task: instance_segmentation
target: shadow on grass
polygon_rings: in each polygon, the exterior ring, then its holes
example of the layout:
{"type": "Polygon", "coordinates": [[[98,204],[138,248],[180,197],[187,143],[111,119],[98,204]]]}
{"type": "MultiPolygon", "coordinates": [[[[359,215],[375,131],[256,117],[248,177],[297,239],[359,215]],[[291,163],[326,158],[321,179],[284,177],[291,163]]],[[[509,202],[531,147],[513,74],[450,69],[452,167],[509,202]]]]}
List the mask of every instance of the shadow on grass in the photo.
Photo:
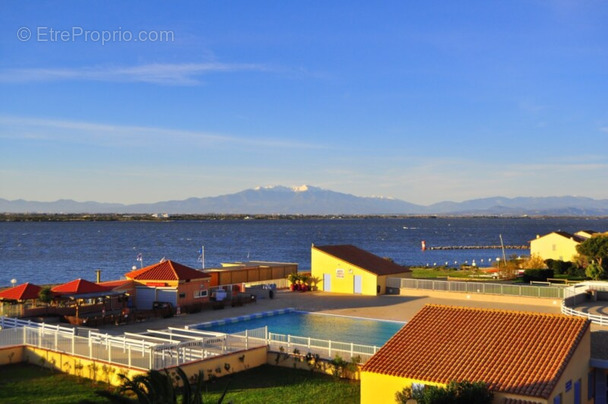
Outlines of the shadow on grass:
{"type": "Polygon", "coordinates": [[[221,394],[225,386],[229,382],[229,389],[225,399],[229,402],[233,400],[240,403],[247,402],[296,402],[300,403],[313,402],[345,402],[349,403],[358,402],[360,390],[359,382],[346,380],[337,380],[328,375],[307,371],[268,365],[264,365],[259,367],[241,372],[232,376],[223,377],[208,385],[208,394],[215,396],[221,394]],[[280,401],[268,401],[274,397],[280,401]]]}

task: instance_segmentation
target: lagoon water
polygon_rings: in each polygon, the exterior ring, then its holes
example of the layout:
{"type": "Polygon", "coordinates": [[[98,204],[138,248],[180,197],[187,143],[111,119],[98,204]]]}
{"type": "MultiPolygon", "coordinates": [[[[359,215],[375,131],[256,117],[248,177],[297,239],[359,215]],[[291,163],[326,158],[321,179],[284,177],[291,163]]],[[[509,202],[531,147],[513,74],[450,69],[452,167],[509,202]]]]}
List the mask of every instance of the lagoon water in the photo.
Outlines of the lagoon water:
{"type": "MultiPolygon", "coordinates": [[[[557,230],[572,232],[582,230],[608,231],[608,218],[473,218],[451,217],[427,218],[407,217],[401,218],[262,220],[228,220],[153,222],[0,222],[0,286],[10,286],[11,279],[16,279],[18,284],[30,281],[38,284],[61,283],[77,278],[95,280],[95,270],[102,269],[102,280],[119,279],[134,266],[140,267],[137,257],[141,252],[144,266],[157,262],[164,257],[195,268],[201,268],[202,264],[198,259],[200,249],[204,246],[205,268],[218,267],[223,262],[255,260],[296,262],[301,270],[310,269],[310,244],[352,244],[383,257],[389,257],[399,264],[410,265],[450,265],[475,262],[482,266],[502,255],[501,250],[469,250],[421,251],[422,239],[429,246],[464,245],[499,245],[501,234],[505,245],[525,245],[538,234],[544,234],[557,230]]],[[[530,250],[507,250],[506,254],[528,255],[530,250]]]]}

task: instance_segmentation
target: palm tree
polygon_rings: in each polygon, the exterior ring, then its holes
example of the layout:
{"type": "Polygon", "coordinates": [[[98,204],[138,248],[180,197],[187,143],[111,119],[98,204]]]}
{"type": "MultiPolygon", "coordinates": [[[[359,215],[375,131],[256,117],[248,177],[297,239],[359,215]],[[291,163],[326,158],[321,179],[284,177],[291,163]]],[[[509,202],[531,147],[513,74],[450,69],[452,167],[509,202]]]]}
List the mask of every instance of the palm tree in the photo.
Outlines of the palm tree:
{"type": "MultiPolygon", "coordinates": [[[[200,371],[193,379],[192,385],[185,372],[181,368],[177,367],[173,376],[166,369],[162,372],[157,370],[150,370],[146,375],[136,375],[132,379],[122,374],[117,375],[121,378],[122,383],[117,392],[113,394],[106,391],[97,391],[98,395],[108,398],[112,403],[123,404],[127,403],[154,404],[199,404],[203,404],[203,390],[204,372],[200,371]],[[124,396],[128,391],[136,395],[137,399],[130,399],[124,396]]],[[[217,403],[221,404],[227,392],[229,382],[217,403]]]]}

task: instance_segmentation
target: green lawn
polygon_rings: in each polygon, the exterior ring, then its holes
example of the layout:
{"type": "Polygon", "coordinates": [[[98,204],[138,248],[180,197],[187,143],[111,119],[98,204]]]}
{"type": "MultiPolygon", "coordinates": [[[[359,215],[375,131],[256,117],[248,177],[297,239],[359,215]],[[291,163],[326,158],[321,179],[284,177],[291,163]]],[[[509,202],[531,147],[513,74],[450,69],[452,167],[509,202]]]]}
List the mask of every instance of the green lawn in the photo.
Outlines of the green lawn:
{"type": "Polygon", "coordinates": [[[113,388],[103,383],[95,383],[89,380],[57,372],[53,373],[49,370],[34,365],[17,364],[0,367],[0,403],[13,404],[21,403],[26,404],[35,403],[70,404],[82,402],[95,403],[107,403],[107,400],[96,395],[94,391],[100,389],[113,388]]]}
{"type": "MultiPolygon", "coordinates": [[[[308,403],[316,403],[329,402],[337,404],[359,403],[360,386],[358,382],[344,381],[336,381],[330,376],[317,373],[312,374],[308,371],[266,365],[235,374],[230,382],[228,392],[223,403],[308,403]]],[[[108,388],[107,385],[59,373],[52,373],[48,370],[32,365],[19,364],[0,367],[0,403],[64,403],[68,404],[84,402],[91,403],[106,403],[109,402],[95,394],[95,390],[108,388]]],[[[208,392],[205,396],[205,403],[217,403],[229,379],[222,378],[209,385],[208,392]]]]}
{"type": "MultiPolygon", "coordinates": [[[[323,374],[268,365],[259,367],[236,374],[230,384],[224,403],[319,403],[330,403],[341,404],[360,403],[360,386],[359,382],[348,381],[344,380],[336,381],[333,377],[323,374]]],[[[215,403],[220,396],[227,381],[219,378],[206,397],[206,401],[215,403]]]]}
{"type": "Polygon", "coordinates": [[[469,270],[459,270],[451,268],[411,268],[413,272],[413,278],[422,279],[436,278],[457,277],[465,278],[475,273],[469,270]]]}

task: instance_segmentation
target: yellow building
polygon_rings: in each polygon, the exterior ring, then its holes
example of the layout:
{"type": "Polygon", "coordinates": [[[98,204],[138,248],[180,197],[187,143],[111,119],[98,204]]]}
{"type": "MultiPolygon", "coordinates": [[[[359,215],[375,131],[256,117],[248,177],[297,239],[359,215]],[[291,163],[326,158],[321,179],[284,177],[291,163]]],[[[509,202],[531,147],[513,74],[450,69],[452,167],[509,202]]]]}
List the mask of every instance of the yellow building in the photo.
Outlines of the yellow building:
{"type": "Polygon", "coordinates": [[[320,290],[328,292],[345,293],[367,295],[376,295],[386,293],[386,278],[391,277],[411,277],[411,270],[407,267],[396,264],[388,259],[382,258],[352,245],[338,245],[318,246],[312,245],[311,252],[311,277],[318,279],[318,286],[320,290]]]}
{"type": "Polygon", "coordinates": [[[451,381],[485,382],[494,394],[494,403],[560,404],[573,403],[593,403],[594,391],[594,374],[590,366],[590,321],[583,318],[552,314],[434,305],[426,305],[361,368],[361,404],[395,403],[395,393],[406,387],[415,389],[433,385],[445,386],[451,381]]]}
{"type": "Polygon", "coordinates": [[[574,234],[561,231],[556,231],[543,236],[537,235],[536,239],[530,241],[530,248],[531,256],[539,256],[545,260],[549,259],[565,261],[573,261],[578,254],[576,247],[578,245],[590,237],[595,232],[591,231],[580,231],[574,234]]]}

